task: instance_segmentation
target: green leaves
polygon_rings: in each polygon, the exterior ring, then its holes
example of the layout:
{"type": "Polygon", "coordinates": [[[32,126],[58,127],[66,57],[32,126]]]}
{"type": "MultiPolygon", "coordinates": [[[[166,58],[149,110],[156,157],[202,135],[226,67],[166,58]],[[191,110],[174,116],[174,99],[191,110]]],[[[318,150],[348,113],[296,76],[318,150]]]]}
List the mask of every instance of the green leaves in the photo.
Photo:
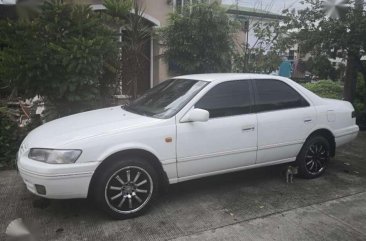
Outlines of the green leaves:
{"type": "Polygon", "coordinates": [[[107,12],[110,16],[118,18],[124,18],[128,14],[131,9],[133,5],[133,1],[131,0],[104,0],[103,3],[107,10],[107,12]]]}
{"type": "Polygon", "coordinates": [[[308,83],[304,84],[304,87],[315,93],[320,96],[325,98],[342,99],[342,96],[343,88],[339,83],[328,80],[323,80],[313,83],[308,83]]]}
{"type": "Polygon", "coordinates": [[[330,79],[335,80],[339,78],[339,76],[337,76],[336,70],[332,65],[327,56],[323,55],[319,55],[321,56],[317,56],[311,57],[307,60],[305,64],[306,66],[306,70],[322,79],[330,79]]]}
{"type": "Polygon", "coordinates": [[[0,44],[5,47],[0,53],[0,79],[7,81],[12,86],[18,88],[21,95],[27,97],[42,96],[55,105],[61,116],[92,108],[99,105],[100,95],[98,89],[107,79],[101,78],[104,71],[104,59],[116,57],[117,49],[117,41],[112,30],[105,25],[101,18],[86,5],[77,5],[65,4],[60,1],[54,1],[41,4],[39,15],[31,21],[1,22],[0,27],[1,38],[0,44]]]}
{"type": "MultiPolygon", "coordinates": [[[[45,102],[46,111],[43,118],[48,121],[66,115],[98,107],[104,104],[111,97],[116,81],[116,71],[118,63],[118,46],[116,33],[123,20],[111,21],[111,15],[93,12],[89,6],[82,4],[67,4],[59,0],[44,3],[30,15],[25,13],[26,9],[21,9],[24,17],[16,21],[0,21],[0,90],[2,95],[4,89],[11,90],[16,89],[19,97],[26,98],[40,95],[45,102]]],[[[21,140],[26,130],[17,127],[17,123],[6,114],[6,108],[0,105],[0,165],[9,163],[14,159],[21,140]]],[[[125,16],[131,9],[130,0],[109,0],[106,4],[110,13],[118,17],[125,16]],[[113,4],[117,4],[113,11],[111,10],[113,4]]]]}
{"type": "Polygon", "coordinates": [[[353,103],[355,99],[356,92],[354,88],[357,74],[357,72],[362,72],[366,78],[366,69],[360,61],[366,46],[366,16],[363,4],[365,0],[358,0],[354,1],[354,7],[350,7],[344,10],[340,15],[339,19],[328,18],[324,12],[323,6],[321,0],[306,0],[309,6],[296,12],[287,13],[287,29],[294,30],[290,37],[294,39],[299,43],[299,47],[303,53],[310,52],[313,56],[326,55],[333,58],[337,55],[342,58],[347,59],[347,64],[346,73],[344,79],[344,99],[353,103]]]}
{"type": "Polygon", "coordinates": [[[183,14],[171,14],[168,21],[168,26],[163,29],[160,33],[166,48],[164,55],[171,68],[170,70],[179,74],[198,73],[221,72],[228,72],[231,68],[231,53],[233,46],[232,36],[233,32],[233,26],[224,10],[215,3],[210,5],[204,4],[198,4],[193,6],[191,12],[189,9],[183,10],[183,14]]]}
{"type": "Polygon", "coordinates": [[[0,167],[3,166],[10,167],[15,164],[13,161],[15,160],[16,154],[23,136],[16,123],[10,116],[6,107],[0,106],[0,154],[1,152],[0,159],[0,167]]]}
{"type": "Polygon", "coordinates": [[[287,13],[286,23],[289,30],[296,30],[291,35],[301,43],[301,47],[303,51],[318,51],[318,54],[329,53],[329,50],[333,49],[348,50],[359,47],[364,43],[366,43],[364,36],[366,33],[366,18],[365,14],[359,13],[359,10],[355,8],[349,8],[341,15],[340,19],[332,19],[327,17],[323,9],[321,0],[311,0],[313,1],[308,1],[309,7],[296,11],[287,13]]]}

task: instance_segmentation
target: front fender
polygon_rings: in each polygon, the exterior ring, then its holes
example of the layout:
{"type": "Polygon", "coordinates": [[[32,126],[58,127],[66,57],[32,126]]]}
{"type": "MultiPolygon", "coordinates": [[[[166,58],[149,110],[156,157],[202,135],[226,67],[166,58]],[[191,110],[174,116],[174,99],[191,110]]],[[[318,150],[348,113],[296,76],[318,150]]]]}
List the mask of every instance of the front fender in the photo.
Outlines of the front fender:
{"type": "Polygon", "coordinates": [[[125,143],[118,145],[113,146],[109,148],[104,151],[97,157],[97,161],[100,162],[101,162],[110,156],[116,153],[128,150],[134,149],[138,149],[143,150],[149,152],[155,156],[160,160],[161,160],[161,158],[157,152],[157,151],[145,144],[136,142],[132,142],[134,143],[125,143]]]}

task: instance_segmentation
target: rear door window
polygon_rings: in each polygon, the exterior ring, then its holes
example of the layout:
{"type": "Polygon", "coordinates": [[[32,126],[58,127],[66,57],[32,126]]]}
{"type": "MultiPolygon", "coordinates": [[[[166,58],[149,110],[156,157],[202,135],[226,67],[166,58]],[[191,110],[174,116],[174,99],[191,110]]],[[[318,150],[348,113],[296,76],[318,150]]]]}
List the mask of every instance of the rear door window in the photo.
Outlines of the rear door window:
{"type": "Polygon", "coordinates": [[[307,107],[309,104],[299,93],[290,86],[282,81],[269,79],[260,79],[258,80],[254,80],[255,84],[255,111],[258,112],[272,111],[286,109],[307,107]]]}

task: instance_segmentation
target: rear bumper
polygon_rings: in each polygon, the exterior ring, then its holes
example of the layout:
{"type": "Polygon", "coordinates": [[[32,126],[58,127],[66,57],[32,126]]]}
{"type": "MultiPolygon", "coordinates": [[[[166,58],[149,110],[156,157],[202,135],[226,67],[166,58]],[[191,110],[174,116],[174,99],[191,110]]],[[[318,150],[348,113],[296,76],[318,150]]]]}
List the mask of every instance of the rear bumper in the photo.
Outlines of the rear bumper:
{"type": "Polygon", "coordinates": [[[86,198],[88,194],[89,184],[93,174],[98,164],[98,163],[62,164],[49,164],[38,162],[24,157],[17,160],[19,172],[28,190],[36,195],[52,199],[86,198]],[[36,185],[44,186],[47,194],[42,194],[36,189],[36,185]]]}
{"type": "Polygon", "coordinates": [[[341,131],[335,134],[335,142],[337,147],[338,147],[347,143],[351,141],[357,137],[359,131],[359,127],[356,125],[349,127],[348,128],[341,131]]]}

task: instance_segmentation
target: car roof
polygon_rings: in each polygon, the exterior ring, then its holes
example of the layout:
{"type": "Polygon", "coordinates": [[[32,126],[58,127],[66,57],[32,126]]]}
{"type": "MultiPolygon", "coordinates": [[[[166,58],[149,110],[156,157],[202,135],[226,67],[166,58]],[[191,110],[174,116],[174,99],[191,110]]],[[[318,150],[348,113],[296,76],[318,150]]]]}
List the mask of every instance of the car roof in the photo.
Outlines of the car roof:
{"type": "Polygon", "coordinates": [[[213,73],[211,74],[199,74],[183,75],[174,77],[174,79],[189,79],[206,81],[211,82],[221,82],[231,80],[256,79],[274,79],[281,80],[285,82],[287,82],[291,81],[290,79],[279,76],[274,75],[262,74],[239,73],[213,73]]]}
{"type": "Polygon", "coordinates": [[[209,82],[218,81],[238,80],[245,79],[279,79],[285,81],[288,79],[278,76],[262,74],[241,73],[210,73],[208,74],[198,74],[186,75],[174,77],[174,79],[189,79],[207,81],[209,82]]]}

